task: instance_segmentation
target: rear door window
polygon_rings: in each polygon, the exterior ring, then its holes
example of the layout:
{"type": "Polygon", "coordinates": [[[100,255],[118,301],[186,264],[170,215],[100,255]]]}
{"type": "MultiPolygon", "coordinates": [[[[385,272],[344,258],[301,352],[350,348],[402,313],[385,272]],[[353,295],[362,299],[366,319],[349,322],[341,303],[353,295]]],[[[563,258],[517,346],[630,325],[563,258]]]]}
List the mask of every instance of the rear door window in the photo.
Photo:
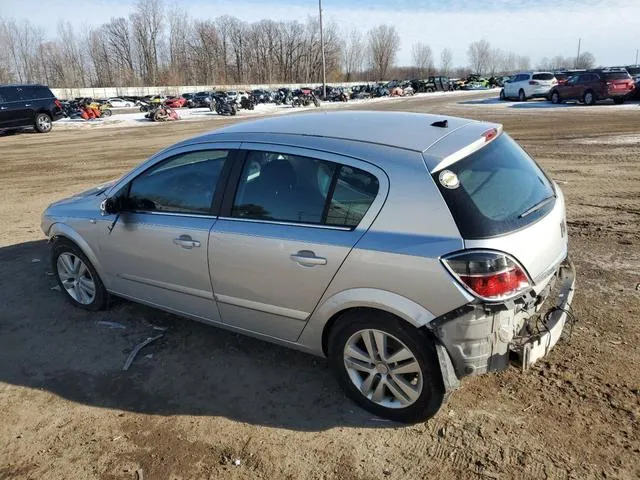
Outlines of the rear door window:
{"type": "Polygon", "coordinates": [[[236,193],[231,215],[238,218],[346,227],[353,229],[358,225],[377,195],[379,187],[377,178],[373,175],[357,168],[328,161],[295,155],[257,151],[250,151],[247,157],[236,193]]]}
{"type": "Polygon", "coordinates": [[[486,238],[503,234],[522,228],[542,217],[552,210],[555,203],[555,193],[550,181],[529,155],[514,141],[504,133],[488,145],[450,166],[445,170],[434,173],[433,177],[449,208],[463,237],[467,239],[486,238]]]}
{"type": "Polygon", "coordinates": [[[554,77],[554,75],[550,73],[536,73],[538,74],[533,74],[533,79],[536,80],[549,81],[553,79],[554,77]]]}

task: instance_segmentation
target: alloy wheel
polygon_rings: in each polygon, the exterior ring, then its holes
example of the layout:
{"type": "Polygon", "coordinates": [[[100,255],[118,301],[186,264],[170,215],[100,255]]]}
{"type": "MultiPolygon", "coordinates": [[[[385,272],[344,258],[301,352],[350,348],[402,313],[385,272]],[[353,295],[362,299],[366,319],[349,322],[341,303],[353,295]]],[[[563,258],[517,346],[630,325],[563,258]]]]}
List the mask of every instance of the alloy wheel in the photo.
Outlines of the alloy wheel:
{"type": "Polygon", "coordinates": [[[344,347],[343,355],[344,365],[351,381],[364,397],[381,406],[394,409],[405,408],[416,402],[422,393],[423,385],[423,374],[417,359],[408,347],[397,338],[383,331],[374,329],[365,329],[356,332],[349,338],[344,347]]]}
{"type": "Polygon", "coordinates": [[[51,121],[47,115],[39,115],[36,121],[37,121],[38,126],[41,131],[46,132],[50,130],[52,125],[51,121]]]}
{"type": "Polygon", "coordinates": [[[85,305],[89,305],[94,301],[96,293],[96,286],[90,271],[82,260],[77,256],[72,253],[66,252],[59,255],[56,263],[58,275],[63,286],[69,296],[79,303],[85,305]]]}

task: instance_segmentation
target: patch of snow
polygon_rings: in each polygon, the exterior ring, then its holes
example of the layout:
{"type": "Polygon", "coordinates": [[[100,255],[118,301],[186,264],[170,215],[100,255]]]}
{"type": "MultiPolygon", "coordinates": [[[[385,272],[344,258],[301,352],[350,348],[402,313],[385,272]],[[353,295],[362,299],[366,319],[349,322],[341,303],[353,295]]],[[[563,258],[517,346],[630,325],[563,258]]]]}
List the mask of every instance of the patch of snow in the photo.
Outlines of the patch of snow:
{"type": "Polygon", "coordinates": [[[592,145],[596,144],[601,145],[612,145],[625,146],[636,145],[640,146],[640,134],[630,134],[626,135],[617,135],[609,136],[591,137],[578,139],[574,140],[575,143],[588,145],[592,145]]]}

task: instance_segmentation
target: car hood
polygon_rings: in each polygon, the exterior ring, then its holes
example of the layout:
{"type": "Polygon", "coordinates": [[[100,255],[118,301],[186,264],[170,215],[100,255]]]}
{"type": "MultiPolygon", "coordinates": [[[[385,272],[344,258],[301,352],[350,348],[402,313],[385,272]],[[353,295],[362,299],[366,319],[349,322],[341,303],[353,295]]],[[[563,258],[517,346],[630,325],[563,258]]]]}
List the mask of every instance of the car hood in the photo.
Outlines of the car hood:
{"type": "Polygon", "coordinates": [[[87,199],[89,197],[97,197],[104,196],[105,192],[119,180],[115,179],[110,181],[97,185],[89,189],[82,192],[77,193],[69,197],[62,199],[51,204],[50,207],[64,205],[77,202],[81,200],[87,199]]]}

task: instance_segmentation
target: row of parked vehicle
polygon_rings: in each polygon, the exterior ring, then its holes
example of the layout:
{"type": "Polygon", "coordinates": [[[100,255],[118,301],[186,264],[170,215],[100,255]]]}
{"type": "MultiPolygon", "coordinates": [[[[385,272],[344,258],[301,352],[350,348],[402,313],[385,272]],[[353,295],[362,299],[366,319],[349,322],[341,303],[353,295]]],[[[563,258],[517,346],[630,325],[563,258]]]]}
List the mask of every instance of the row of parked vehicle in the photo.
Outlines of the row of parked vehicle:
{"type": "Polygon", "coordinates": [[[537,71],[517,73],[505,82],[500,94],[501,100],[514,99],[524,101],[534,98],[544,98],[557,105],[568,100],[576,100],[588,105],[594,105],[597,101],[612,100],[617,104],[621,104],[630,99],[640,99],[640,66],[602,68],[585,70],[567,70],[552,72],[537,71]]]}

